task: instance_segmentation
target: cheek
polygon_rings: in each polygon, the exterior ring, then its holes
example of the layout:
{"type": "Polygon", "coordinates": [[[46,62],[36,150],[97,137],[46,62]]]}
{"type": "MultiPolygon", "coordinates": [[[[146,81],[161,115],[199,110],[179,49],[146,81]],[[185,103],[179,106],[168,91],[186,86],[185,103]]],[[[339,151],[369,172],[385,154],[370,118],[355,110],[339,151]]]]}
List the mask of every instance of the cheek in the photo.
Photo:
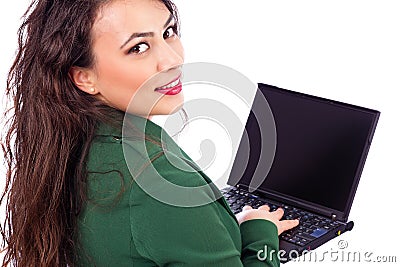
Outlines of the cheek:
{"type": "Polygon", "coordinates": [[[103,61],[107,63],[101,65],[98,69],[98,77],[99,75],[98,83],[106,90],[114,88],[113,92],[115,89],[123,90],[135,90],[147,79],[154,73],[153,68],[150,63],[142,62],[133,62],[133,60],[126,59],[120,60],[116,60],[112,57],[107,60],[103,61]]]}
{"type": "Polygon", "coordinates": [[[97,85],[101,94],[109,104],[120,109],[125,109],[134,93],[136,93],[143,83],[154,74],[154,66],[149,62],[141,61],[135,62],[128,56],[124,56],[124,58],[120,58],[116,56],[106,56],[98,60],[97,72],[98,76],[97,85]]]}

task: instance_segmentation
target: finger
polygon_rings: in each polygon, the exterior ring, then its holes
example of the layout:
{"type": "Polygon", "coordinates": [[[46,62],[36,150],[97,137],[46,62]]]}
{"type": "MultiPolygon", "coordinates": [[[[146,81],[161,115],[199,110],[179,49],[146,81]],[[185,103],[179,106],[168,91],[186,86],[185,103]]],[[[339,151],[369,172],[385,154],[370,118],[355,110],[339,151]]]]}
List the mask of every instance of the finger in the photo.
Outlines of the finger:
{"type": "Polygon", "coordinates": [[[260,210],[264,210],[268,212],[270,211],[270,207],[269,206],[265,204],[266,205],[263,205],[257,208],[260,210]]]}
{"type": "Polygon", "coordinates": [[[281,226],[281,230],[284,231],[291,229],[299,225],[299,220],[297,219],[293,220],[286,220],[280,221],[281,226]]]}
{"type": "Polygon", "coordinates": [[[251,206],[247,205],[245,205],[242,210],[250,210],[253,208],[251,206]]]}
{"type": "Polygon", "coordinates": [[[271,213],[274,214],[279,221],[283,216],[284,214],[284,210],[281,208],[279,208],[277,209],[271,213]]]}

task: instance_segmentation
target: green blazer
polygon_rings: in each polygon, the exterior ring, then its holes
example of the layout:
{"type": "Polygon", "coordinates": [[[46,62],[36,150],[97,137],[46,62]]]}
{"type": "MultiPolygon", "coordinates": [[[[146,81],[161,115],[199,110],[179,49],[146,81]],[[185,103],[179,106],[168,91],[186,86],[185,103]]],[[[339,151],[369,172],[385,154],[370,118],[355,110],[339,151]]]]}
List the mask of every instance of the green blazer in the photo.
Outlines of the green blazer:
{"type": "MultiPolygon", "coordinates": [[[[221,266],[279,266],[277,255],[279,248],[277,229],[272,222],[261,219],[246,221],[239,225],[236,218],[223,197],[217,198],[219,191],[209,178],[193,164],[189,164],[191,160],[162,128],[149,120],[128,114],[129,124],[143,130],[150,139],[136,138],[124,130],[124,140],[122,136],[122,128],[103,123],[98,126],[87,160],[87,169],[89,173],[87,182],[88,198],[78,220],[77,242],[77,266],[221,266]],[[191,194],[183,191],[167,191],[160,177],[175,185],[188,188],[208,185],[213,189],[191,194]],[[193,199],[209,200],[208,204],[193,206],[193,199]],[[187,201],[187,206],[173,204],[175,200],[180,203],[187,201]],[[257,254],[265,259],[259,260],[257,254]],[[263,257],[266,251],[269,257],[263,257]]],[[[122,122],[125,114],[119,111],[116,121],[122,122]]]]}

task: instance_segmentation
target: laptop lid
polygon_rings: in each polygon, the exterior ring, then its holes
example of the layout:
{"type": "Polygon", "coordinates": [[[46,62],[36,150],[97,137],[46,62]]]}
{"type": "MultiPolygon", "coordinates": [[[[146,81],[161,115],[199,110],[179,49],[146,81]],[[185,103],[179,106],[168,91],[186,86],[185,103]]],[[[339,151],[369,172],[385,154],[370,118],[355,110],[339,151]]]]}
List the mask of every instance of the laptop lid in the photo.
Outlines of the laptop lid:
{"type": "Polygon", "coordinates": [[[346,222],[377,123],[380,112],[370,109],[287,90],[264,84],[259,84],[259,90],[255,97],[229,178],[228,184],[233,186],[240,185],[253,190],[251,186],[253,179],[261,181],[255,193],[259,194],[327,216],[346,222]],[[262,123],[270,119],[266,111],[271,110],[271,123],[262,123]],[[267,139],[276,140],[274,148],[267,139]],[[259,172],[260,167],[267,171],[259,172]],[[271,159],[271,152],[274,152],[271,159]]]}

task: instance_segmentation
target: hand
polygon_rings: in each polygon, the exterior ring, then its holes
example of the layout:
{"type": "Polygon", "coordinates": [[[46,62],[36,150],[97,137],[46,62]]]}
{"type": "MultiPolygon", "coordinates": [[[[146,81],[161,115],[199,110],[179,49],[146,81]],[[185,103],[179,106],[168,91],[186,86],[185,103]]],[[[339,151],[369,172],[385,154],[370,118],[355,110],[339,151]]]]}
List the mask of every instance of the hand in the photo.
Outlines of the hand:
{"type": "Polygon", "coordinates": [[[254,209],[250,206],[246,205],[240,213],[236,214],[237,219],[240,224],[245,221],[255,219],[263,219],[268,220],[274,223],[277,227],[278,231],[278,235],[285,231],[295,227],[299,224],[299,220],[295,219],[296,220],[279,220],[283,217],[284,211],[282,208],[278,208],[278,209],[272,212],[269,211],[270,209],[268,205],[264,205],[259,207],[258,209],[254,209]]]}

